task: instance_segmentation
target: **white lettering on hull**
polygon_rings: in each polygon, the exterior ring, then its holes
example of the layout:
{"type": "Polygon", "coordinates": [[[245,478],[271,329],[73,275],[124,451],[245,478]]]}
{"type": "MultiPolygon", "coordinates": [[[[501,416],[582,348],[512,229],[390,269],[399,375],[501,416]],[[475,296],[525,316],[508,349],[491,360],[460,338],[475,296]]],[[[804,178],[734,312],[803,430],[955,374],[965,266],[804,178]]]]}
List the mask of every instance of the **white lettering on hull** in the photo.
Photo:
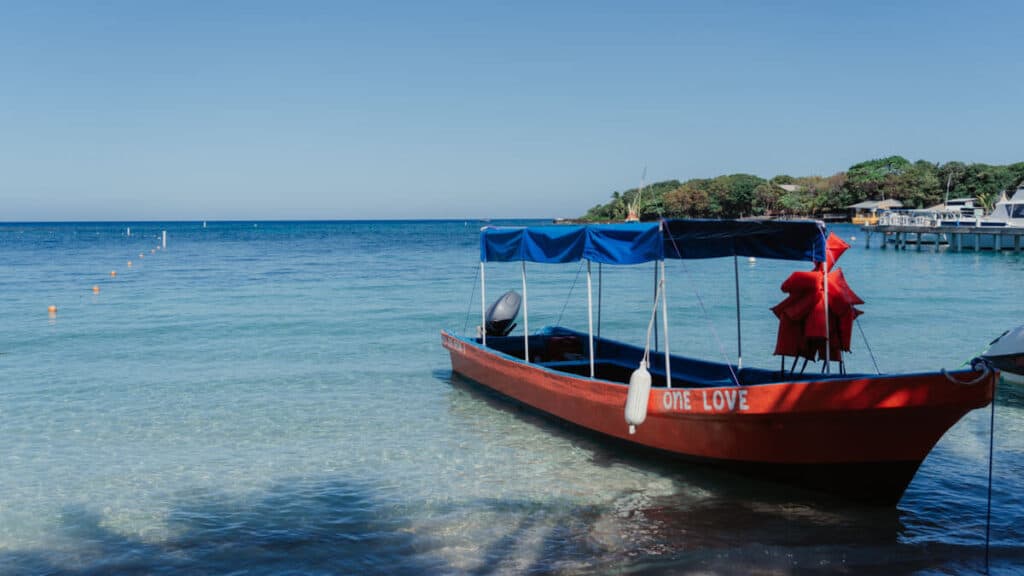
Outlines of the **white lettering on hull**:
{"type": "Polygon", "coordinates": [[[662,406],[667,411],[691,411],[691,407],[690,390],[676,391],[667,391],[663,394],[662,406]]]}
{"type": "MultiPolygon", "coordinates": [[[[744,411],[751,409],[748,402],[748,391],[744,389],[717,389],[713,390],[700,390],[700,409],[696,412],[717,413],[744,411]]],[[[695,412],[691,403],[691,390],[672,390],[663,392],[662,399],[662,409],[667,412],[695,412]]]]}

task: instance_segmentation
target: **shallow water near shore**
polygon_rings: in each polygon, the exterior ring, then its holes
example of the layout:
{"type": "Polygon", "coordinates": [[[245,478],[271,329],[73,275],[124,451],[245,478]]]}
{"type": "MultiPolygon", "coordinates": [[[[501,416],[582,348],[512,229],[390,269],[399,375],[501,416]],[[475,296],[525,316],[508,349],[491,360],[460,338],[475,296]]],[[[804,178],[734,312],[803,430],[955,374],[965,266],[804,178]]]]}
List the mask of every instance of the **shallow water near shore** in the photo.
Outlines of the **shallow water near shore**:
{"type": "MultiPolygon", "coordinates": [[[[0,574],[63,573],[535,573],[815,573],[898,574],[975,573],[984,570],[990,411],[970,413],[940,440],[896,509],[866,509],[723,473],[625,453],[622,448],[504,401],[451,373],[438,330],[472,331],[479,322],[478,221],[438,222],[255,222],[0,224],[0,469],[0,574]],[[167,250],[157,250],[162,229],[168,233],[167,250]]],[[[959,367],[1005,330],[1024,323],[1024,254],[878,250],[865,250],[859,229],[838,225],[834,230],[854,246],[838,261],[853,289],[867,301],[860,324],[876,359],[855,330],[850,371],[917,371],[959,367]]],[[[735,361],[737,339],[732,260],[669,262],[668,275],[672,350],[690,356],[735,361]]],[[[1003,383],[996,399],[990,560],[993,573],[1015,573],[1024,561],[1024,388],[1003,383]]],[[[774,367],[775,318],[768,309],[784,297],[777,286],[803,263],[739,260],[744,364],[774,367]]],[[[602,334],[625,341],[642,342],[653,292],[653,269],[641,266],[602,270],[602,334]]],[[[585,278],[574,265],[528,267],[530,330],[551,323],[586,329],[585,278]]],[[[519,264],[487,268],[487,299],[521,286],[519,264]]]]}

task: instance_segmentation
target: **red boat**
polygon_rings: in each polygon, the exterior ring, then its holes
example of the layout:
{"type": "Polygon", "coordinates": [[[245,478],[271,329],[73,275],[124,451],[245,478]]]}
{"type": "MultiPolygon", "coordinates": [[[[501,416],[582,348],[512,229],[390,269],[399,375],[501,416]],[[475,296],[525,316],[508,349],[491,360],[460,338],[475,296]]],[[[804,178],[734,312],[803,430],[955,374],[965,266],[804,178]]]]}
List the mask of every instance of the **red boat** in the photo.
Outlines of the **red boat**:
{"type": "Polygon", "coordinates": [[[481,330],[473,338],[442,331],[442,343],[450,353],[453,371],[517,401],[571,423],[638,446],[856,500],[891,505],[897,503],[924,458],[945,432],[969,411],[991,403],[999,373],[983,361],[970,370],[892,375],[846,375],[841,352],[849,349],[849,328],[859,311],[853,306],[860,302],[833,265],[843,246],[829,241],[823,223],[681,220],[658,223],[482,229],[481,239],[481,330]],[[812,261],[821,283],[812,282],[808,291],[805,272],[786,281],[794,291],[775,311],[781,321],[776,353],[784,357],[779,370],[742,367],[742,358],[735,364],[711,362],[670,354],[667,338],[668,307],[664,289],[664,259],[742,256],[812,261]],[[660,277],[653,311],[639,311],[649,318],[647,346],[634,346],[594,336],[592,320],[587,332],[551,327],[530,335],[525,311],[523,336],[507,336],[511,318],[497,319],[484,306],[485,262],[522,262],[525,308],[525,262],[573,262],[588,261],[588,308],[592,301],[589,263],[616,264],[659,263],[660,277]],[[660,352],[651,351],[650,338],[659,307],[666,327],[660,352]],[[821,363],[822,374],[796,372],[797,358],[821,363]],[[795,356],[791,369],[786,368],[785,355],[795,356]]]}

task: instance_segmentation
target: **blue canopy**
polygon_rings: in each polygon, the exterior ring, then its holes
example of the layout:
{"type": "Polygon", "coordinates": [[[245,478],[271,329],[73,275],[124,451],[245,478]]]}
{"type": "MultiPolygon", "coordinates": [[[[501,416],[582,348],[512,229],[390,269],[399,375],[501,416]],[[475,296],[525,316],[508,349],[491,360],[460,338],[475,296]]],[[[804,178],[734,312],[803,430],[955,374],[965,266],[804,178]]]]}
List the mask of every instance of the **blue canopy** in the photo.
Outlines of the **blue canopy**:
{"type": "Polygon", "coordinates": [[[815,221],[783,222],[769,221],[691,220],[668,220],[661,223],[602,224],[580,226],[486,227],[481,232],[481,261],[524,261],[544,263],[567,263],[583,259],[606,264],[635,264],[668,258],[707,258],[729,256],[750,256],[778,259],[822,262],[825,258],[825,228],[823,223],[815,221]]]}
{"type": "Polygon", "coordinates": [[[481,261],[525,261],[545,263],[559,263],[574,262],[583,259],[606,264],[635,264],[662,259],[664,255],[663,238],[657,223],[639,223],[635,224],[610,224],[579,226],[552,225],[548,226],[484,228],[481,234],[481,261]]]}

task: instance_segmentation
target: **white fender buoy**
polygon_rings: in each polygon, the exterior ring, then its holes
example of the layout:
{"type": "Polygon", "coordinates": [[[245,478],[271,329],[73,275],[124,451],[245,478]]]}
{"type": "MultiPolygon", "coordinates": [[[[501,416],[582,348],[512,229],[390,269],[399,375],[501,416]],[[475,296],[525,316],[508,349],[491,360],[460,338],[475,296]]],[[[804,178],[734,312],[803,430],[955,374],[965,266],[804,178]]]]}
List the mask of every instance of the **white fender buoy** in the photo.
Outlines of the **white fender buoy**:
{"type": "Polygon", "coordinates": [[[647,368],[646,362],[641,361],[640,365],[631,375],[625,409],[625,419],[629,426],[629,434],[635,434],[636,427],[644,422],[647,414],[651,385],[651,376],[647,368]]]}

